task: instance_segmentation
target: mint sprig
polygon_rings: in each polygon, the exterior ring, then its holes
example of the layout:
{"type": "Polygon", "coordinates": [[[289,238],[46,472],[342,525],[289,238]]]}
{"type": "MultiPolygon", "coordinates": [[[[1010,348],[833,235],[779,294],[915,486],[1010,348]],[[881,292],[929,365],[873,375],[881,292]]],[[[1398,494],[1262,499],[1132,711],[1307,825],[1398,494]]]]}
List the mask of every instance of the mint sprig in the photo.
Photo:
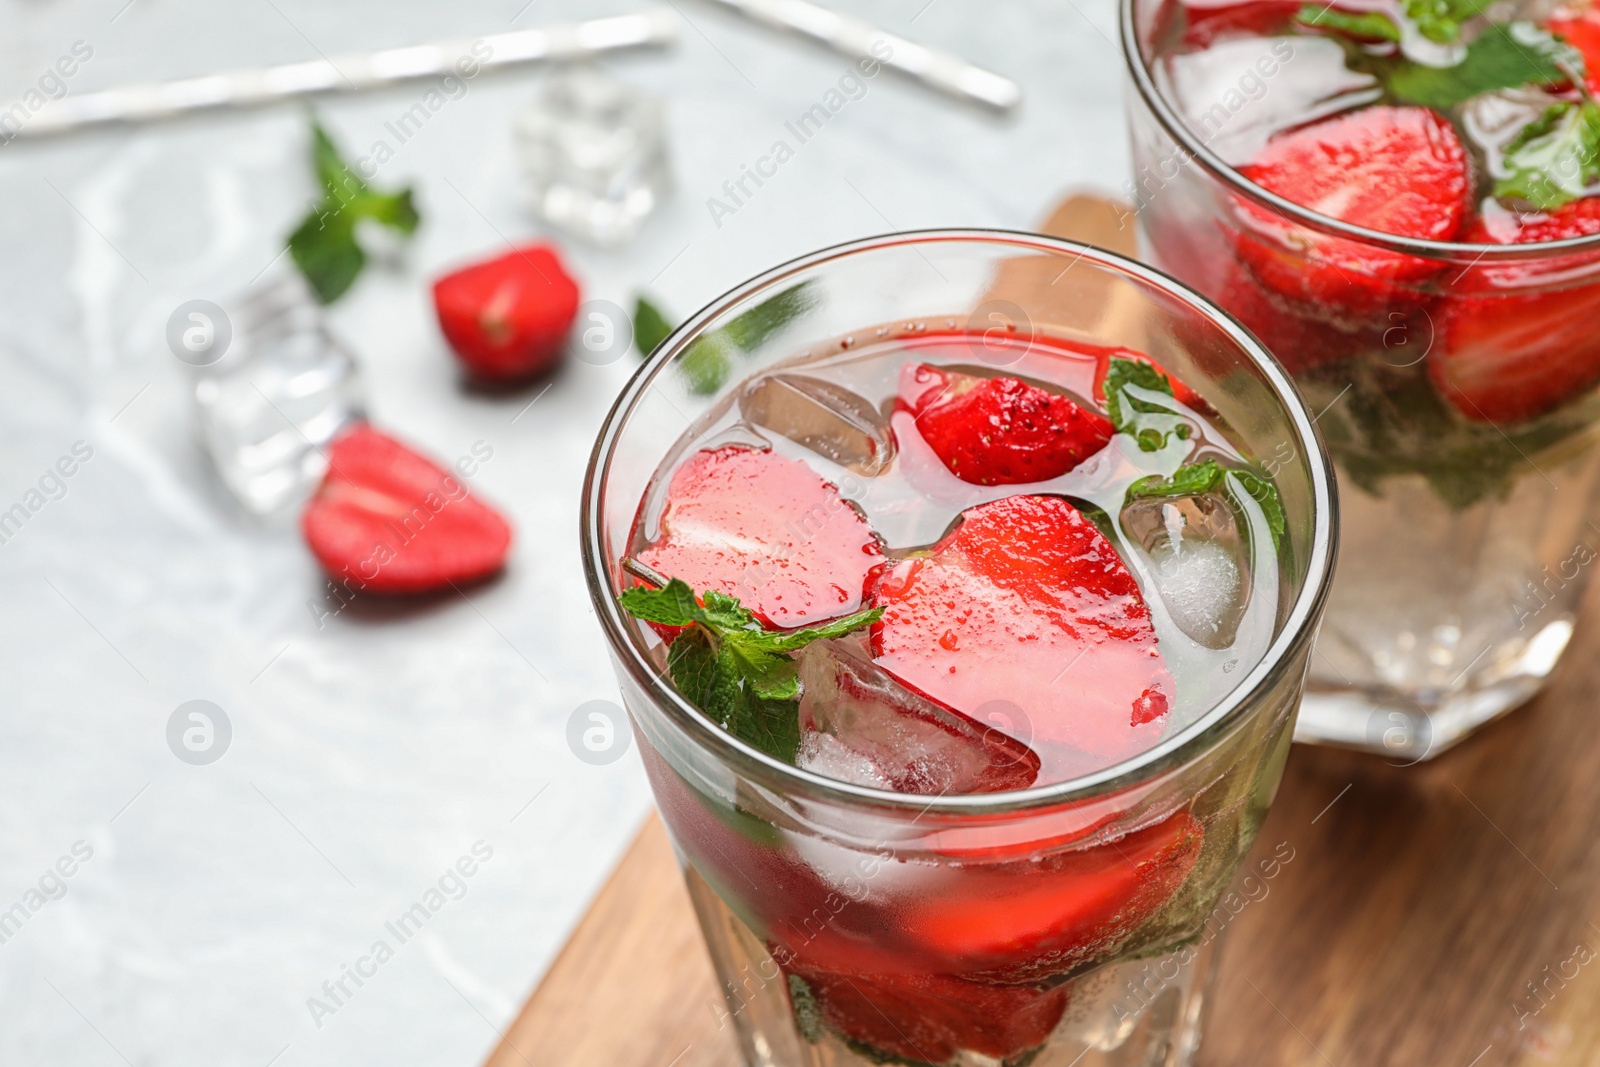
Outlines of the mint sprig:
{"type": "Polygon", "coordinates": [[[1134,482],[1127,491],[1126,500],[1192,497],[1221,489],[1230,493],[1237,500],[1241,494],[1249,496],[1260,506],[1267,523],[1275,550],[1280,549],[1287,532],[1286,515],[1276,486],[1270,479],[1249,470],[1225,467],[1212,458],[1196,463],[1182,466],[1169,477],[1151,475],[1134,482]]]}
{"type": "Polygon", "coordinates": [[[688,584],[674,577],[657,588],[633,586],[617,597],[624,610],[640,620],[666,626],[688,628],[673,639],[668,655],[668,673],[681,694],[739,739],[776,758],[793,763],[800,743],[799,716],[800,681],[792,655],[815,641],[838,638],[872,624],[884,613],[882,608],[867,609],[815,627],[784,631],[767,631],[737,598],[707,589],[698,600],[688,584]]]}
{"type": "Polygon", "coordinates": [[[1503,161],[1508,173],[1494,183],[1495,198],[1520,200],[1540,210],[1554,210],[1587,194],[1600,178],[1600,107],[1589,99],[1580,103],[1561,102],[1548,107],[1541,116],[1525,126],[1504,150],[1503,161]]]}
{"type": "Polygon", "coordinates": [[[1138,393],[1161,394],[1172,401],[1174,393],[1170,380],[1150,363],[1114,357],[1109,360],[1104,386],[1107,414],[1117,432],[1132,435],[1142,451],[1152,452],[1165,448],[1171,435],[1187,440],[1193,430],[1173,409],[1172,403],[1164,403],[1138,393]]]}
{"type": "MultiPolygon", "coordinates": [[[[787,288],[738,315],[722,327],[697,338],[683,353],[676,365],[690,391],[699,395],[709,395],[721,388],[731,376],[735,352],[750,353],[816,305],[818,297],[807,280],[787,288]]],[[[648,355],[675,329],[660,308],[641,295],[637,300],[634,318],[635,341],[642,355],[648,355]]]]}
{"type": "Polygon", "coordinates": [[[1435,67],[1403,59],[1379,67],[1390,95],[1398,102],[1446,110],[1483,93],[1531,85],[1551,85],[1567,81],[1570,73],[1583,71],[1582,55],[1545,30],[1525,20],[1503,24],[1491,24],[1469,44],[1461,61],[1449,67],[1435,67]]]}
{"type": "Polygon", "coordinates": [[[641,294],[636,300],[633,322],[634,339],[636,347],[642,356],[647,357],[670,335],[674,327],[666,318],[662,311],[641,294]]]}
{"type": "Polygon", "coordinates": [[[356,236],[358,223],[367,218],[406,236],[414,233],[420,221],[409,188],[390,194],[373,191],[341,157],[336,145],[319,123],[312,121],[312,163],[324,195],[287,239],[289,253],[322,304],[332,303],[352,286],[368,259],[356,236]]]}

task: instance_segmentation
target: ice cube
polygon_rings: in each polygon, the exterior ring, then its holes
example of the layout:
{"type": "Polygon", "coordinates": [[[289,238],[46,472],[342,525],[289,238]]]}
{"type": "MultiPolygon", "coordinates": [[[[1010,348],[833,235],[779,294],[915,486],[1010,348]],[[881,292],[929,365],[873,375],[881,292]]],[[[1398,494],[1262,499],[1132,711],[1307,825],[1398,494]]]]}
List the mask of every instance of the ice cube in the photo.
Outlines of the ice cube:
{"type": "Polygon", "coordinates": [[[234,340],[219,362],[199,370],[195,386],[200,438],[225,486],[251,514],[270,516],[298,504],[320,480],[327,466],[321,450],[347,427],[365,418],[363,395],[356,359],[327,331],[319,308],[299,280],[287,278],[237,306],[231,315],[234,340]]]}
{"type": "Polygon", "coordinates": [[[644,219],[655,210],[671,183],[664,107],[656,97],[624,85],[596,66],[578,66],[551,75],[539,97],[516,116],[515,140],[536,211],[550,222],[595,243],[614,247],[633,239],[644,219]]]}
{"type": "Polygon", "coordinates": [[[802,765],[840,779],[918,795],[968,794],[1027,788],[1037,777],[1041,761],[1025,740],[1007,734],[997,725],[980,723],[910,691],[873,663],[862,634],[845,639],[814,643],[801,654],[800,675],[804,688],[801,700],[802,765]]]}
{"type": "Polygon", "coordinates": [[[1149,556],[1151,578],[1172,620],[1189,638],[1209,648],[1222,649],[1232,646],[1248,603],[1250,574],[1245,542],[1241,535],[1233,508],[1222,494],[1208,493],[1172,500],[1138,499],[1123,510],[1122,531],[1149,556]]]}
{"type": "Polygon", "coordinates": [[[792,373],[763,374],[746,386],[739,399],[741,415],[749,422],[787,438],[863,476],[872,477],[885,468],[894,456],[893,440],[887,421],[868,401],[848,389],[820,379],[792,373]]]}

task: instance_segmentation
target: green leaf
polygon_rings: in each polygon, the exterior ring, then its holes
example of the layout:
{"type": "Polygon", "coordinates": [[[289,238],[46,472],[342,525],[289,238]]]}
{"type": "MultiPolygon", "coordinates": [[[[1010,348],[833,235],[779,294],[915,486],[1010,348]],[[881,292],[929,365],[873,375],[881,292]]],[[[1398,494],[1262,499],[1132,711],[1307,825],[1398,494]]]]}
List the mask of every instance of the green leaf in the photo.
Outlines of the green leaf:
{"type": "Polygon", "coordinates": [[[668,670],[674,684],[684,696],[738,738],[779,759],[793,762],[799,743],[799,701],[803,689],[792,654],[814,641],[840,637],[870,624],[883,614],[881,609],[868,609],[817,627],[790,631],[767,631],[737,598],[709,589],[697,601],[687,583],[672,577],[660,590],[635,585],[617,597],[624,610],[643,621],[689,629],[675,637],[668,652],[668,670]]]}
{"type": "Polygon", "coordinates": [[[1525,126],[1504,150],[1504,162],[1510,173],[1496,181],[1493,194],[1500,199],[1519,199],[1541,210],[1553,210],[1585,195],[1600,178],[1600,107],[1587,99],[1581,103],[1562,102],[1551,106],[1537,119],[1525,126]]]}
{"type": "Polygon", "coordinates": [[[312,165],[324,195],[287,239],[291,256],[321,302],[330,303],[345,294],[365,266],[367,257],[357,238],[357,225],[366,218],[406,235],[414,233],[420,222],[410,188],[391,194],[375,192],[344,162],[334,142],[320,123],[312,122],[312,165]]]}
{"type": "Polygon", "coordinates": [[[288,246],[293,261],[307,280],[319,300],[325,304],[331,303],[348,290],[365,265],[366,255],[355,239],[353,216],[338,211],[336,205],[331,205],[331,215],[313,211],[289,237],[288,246]]]}
{"type": "Polygon", "coordinates": [[[799,283],[771,297],[739,315],[724,326],[721,330],[734,345],[745,352],[752,351],[789,324],[797,317],[816,305],[817,299],[810,287],[812,283],[808,281],[799,283]]]}
{"type": "Polygon", "coordinates": [[[1399,102],[1441,109],[1451,108],[1483,93],[1524,86],[1557,84],[1567,79],[1563,64],[1582,70],[1582,57],[1548,32],[1529,22],[1490,25],[1467,48],[1463,60],[1451,67],[1433,67],[1409,61],[1397,61],[1383,70],[1389,93],[1399,102]]]}
{"type": "Polygon", "coordinates": [[[807,982],[798,975],[790,974],[788,980],[790,999],[797,1030],[809,1043],[816,1044],[822,1039],[822,1017],[820,1008],[807,982]]]}
{"type": "Polygon", "coordinates": [[[690,626],[699,618],[701,610],[690,587],[682,580],[672,579],[663,589],[653,589],[643,586],[636,586],[625,589],[618,599],[625,611],[642,620],[668,626],[690,626]]]}
{"type": "Polygon", "coordinates": [[[706,633],[699,630],[689,630],[673,641],[668,651],[668,671],[674,684],[686,699],[698,706],[705,707],[716,673],[715,656],[706,633]]]}
{"type": "Polygon", "coordinates": [[[1364,40],[1381,40],[1397,42],[1401,39],[1400,31],[1392,19],[1386,15],[1376,12],[1351,13],[1315,4],[1305,4],[1296,15],[1294,20],[1303,25],[1340,32],[1364,40]]]}
{"type": "Polygon", "coordinates": [[[1127,500],[1177,498],[1194,496],[1224,488],[1237,500],[1245,494],[1259,504],[1265,517],[1275,550],[1280,548],[1287,531],[1286,516],[1275,484],[1269,479],[1252,471],[1223,467],[1216,460],[1208,459],[1201,462],[1182,466],[1167,479],[1153,474],[1131,484],[1126,494],[1127,500]]]}
{"type": "Polygon", "coordinates": [[[1430,41],[1441,44],[1452,44],[1460,40],[1462,27],[1465,22],[1482,12],[1493,0],[1404,0],[1403,9],[1405,14],[1416,26],[1421,36],[1430,41]]]}
{"type": "Polygon", "coordinates": [[[648,356],[671,334],[673,327],[662,312],[642,295],[637,298],[633,319],[634,338],[636,347],[643,356],[648,356]]]}
{"type": "Polygon", "coordinates": [[[1213,490],[1222,480],[1226,471],[1214,460],[1208,460],[1181,467],[1169,478],[1151,475],[1134,482],[1127,491],[1127,500],[1146,498],[1171,498],[1198,495],[1213,490]]]}
{"type": "Polygon", "coordinates": [[[697,338],[678,358],[676,366],[691,392],[700,395],[713,394],[724,385],[732,371],[732,363],[727,342],[716,332],[697,338]]]}
{"type": "Polygon", "coordinates": [[[1267,522],[1275,549],[1281,548],[1287,532],[1286,515],[1276,486],[1270,480],[1248,471],[1230,470],[1227,477],[1260,506],[1267,522]]]}
{"type": "Polygon", "coordinates": [[[312,158],[314,170],[328,198],[344,203],[358,198],[368,190],[365,182],[351,169],[341,156],[334,142],[320,123],[312,120],[312,158]]]}
{"type": "Polygon", "coordinates": [[[742,639],[776,652],[794,652],[817,640],[839,638],[863,628],[877,621],[884,614],[882,607],[863,610],[817,627],[787,631],[763,631],[751,634],[742,639]]]}
{"type": "Polygon", "coordinates": [[[1186,420],[1175,410],[1172,385],[1163,372],[1143,361],[1112,357],[1109,363],[1104,385],[1107,413],[1117,432],[1132,435],[1142,451],[1153,452],[1166,447],[1171,436],[1186,440],[1193,431],[1186,420]]]}
{"type": "Polygon", "coordinates": [[[420,216],[414,205],[412,189],[408,188],[391,195],[369,194],[351,203],[349,210],[354,210],[358,217],[369,218],[389,228],[408,236],[415,232],[420,222],[420,216]]]}

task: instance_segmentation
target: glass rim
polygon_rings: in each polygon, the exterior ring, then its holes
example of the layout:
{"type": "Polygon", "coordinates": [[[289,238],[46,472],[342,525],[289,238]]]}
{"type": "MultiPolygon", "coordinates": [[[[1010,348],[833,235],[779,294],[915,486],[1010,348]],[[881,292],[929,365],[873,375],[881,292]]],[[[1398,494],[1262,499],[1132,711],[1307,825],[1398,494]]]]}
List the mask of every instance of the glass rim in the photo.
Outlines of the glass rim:
{"type": "Polygon", "coordinates": [[[1125,61],[1139,95],[1170,138],[1215,177],[1252,202],[1320,232],[1411,255],[1454,262],[1470,257],[1475,265],[1480,261],[1495,263],[1539,260],[1560,254],[1600,249],[1600,233],[1551,241],[1504,244],[1462,242],[1403,237],[1345,222],[1295,203],[1256,184],[1202,142],[1157,85],[1142,51],[1134,17],[1135,0],[1119,0],[1119,26],[1125,61]]]}
{"type": "Polygon", "coordinates": [[[581,552],[586,583],[607,641],[633,681],[685,731],[737,771],[779,787],[781,791],[848,805],[965,816],[1019,812],[1116,793],[1197,760],[1227,736],[1253,701],[1314,637],[1316,620],[1329,591],[1337,536],[1337,505],[1330,463],[1311,416],[1289,376],[1245,327],[1189,287],[1146,265],[1095,246],[1019,231],[971,227],[894,232],[841,243],[798,257],[742,283],[713,300],[680,325],[635,372],[610,409],[598,435],[585,477],[580,517],[581,552]],[[904,245],[963,242],[998,244],[1084,259],[1148,285],[1190,307],[1221,330],[1261,371],[1292,427],[1311,474],[1313,529],[1302,585],[1269,648],[1229,693],[1180,731],[1144,751],[1101,770],[1051,784],[998,793],[927,796],[893,792],[834,779],[783,762],[733,737],[678,693],[646,657],[640,631],[622,611],[611,589],[604,547],[603,508],[611,455],[630,416],[661,372],[724,310],[807,269],[856,255],[904,245]]]}

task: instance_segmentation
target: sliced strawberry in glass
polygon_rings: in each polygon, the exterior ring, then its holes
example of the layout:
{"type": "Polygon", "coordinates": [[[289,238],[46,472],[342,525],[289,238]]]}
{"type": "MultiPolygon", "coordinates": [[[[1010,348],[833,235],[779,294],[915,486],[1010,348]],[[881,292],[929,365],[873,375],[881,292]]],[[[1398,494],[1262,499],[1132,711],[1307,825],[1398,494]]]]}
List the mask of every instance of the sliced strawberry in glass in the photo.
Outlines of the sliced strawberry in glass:
{"type": "Polygon", "coordinates": [[[487,577],[502,568],[511,542],[511,527],[499,513],[470,495],[455,475],[397,440],[363,424],[336,440],[328,451],[329,469],[302,516],[302,529],[309,547],[327,572],[355,590],[385,593],[421,593],[487,577]]]}
{"type": "MultiPolygon", "coordinates": [[[[1427,108],[1374,106],[1274,136],[1240,173],[1261,187],[1321,215],[1394,236],[1444,241],[1454,239],[1471,208],[1472,181],[1467,153],[1451,122],[1427,108]]],[[[1447,269],[1447,263],[1383,249],[1364,242],[1314,232],[1270,210],[1241,200],[1236,201],[1240,229],[1235,236],[1238,256],[1268,289],[1322,317],[1341,315],[1363,320],[1378,318],[1389,308],[1417,303],[1416,289],[1447,269]]]]}
{"type": "Polygon", "coordinates": [[[739,598],[766,626],[780,628],[799,627],[853,612],[861,606],[866,574],[884,560],[879,539],[858,511],[805,463],[768,451],[732,446],[694,453],[673,473],[655,538],[636,558],[665,577],[682,579],[698,593],[709,588],[739,598]]]}
{"type": "Polygon", "coordinates": [[[920,363],[907,363],[901,373],[899,400],[910,412],[921,435],[951,473],[966,482],[982,485],[1017,484],[1046,481],[1063,475],[1104,448],[1114,432],[1111,423],[1102,414],[1012,377],[1001,376],[986,378],[920,363]]]}
{"type": "Polygon", "coordinates": [[[1152,746],[1159,738],[1176,689],[1158,647],[1149,612],[1136,583],[1110,542],[1074,506],[1057,497],[1018,495],[967,510],[959,526],[924,555],[907,559],[876,576],[872,602],[886,611],[870,632],[876,662],[910,688],[965,715],[981,717],[984,705],[1005,700],[1032,724],[1029,742],[1042,760],[1041,781],[1057,781],[1110,765],[1152,746]]]}
{"type": "Polygon", "coordinates": [[[1178,5],[1185,17],[1184,43],[1193,47],[1207,47],[1222,37],[1236,34],[1268,35],[1285,30],[1302,5],[1302,0],[1182,0],[1178,5]]]}
{"type": "Polygon", "coordinates": [[[980,973],[992,980],[1011,982],[1040,981],[1113,951],[1169,900],[1187,878],[1199,854],[1203,838],[1202,825],[1183,810],[1156,824],[1094,847],[1009,863],[975,865],[944,888],[915,897],[904,920],[904,932],[922,951],[945,959],[963,973],[980,973]]]}
{"type": "MultiPolygon", "coordinates": [[[[1465,270],[1437,311],[1441,337],[1428,356],[1428,372],[1438,391],[1461,415],[1476,422],[1510,423],[1534,418],[1586,393],[1600,378],[1600,285],[1596,281],[1600,260],[1592,253],[1562,256],[1533,263],[1478,264],[1465,270]]],[[[1475,243],[1509,244],[1557,240],[1600,233],[1600,196],[1574,201],[1557,210],[1520,219],[1492,207],[1466,237],[1475,243]]]]}
{"type": "Polygon", "coordinates": [[[788,969],[805,981],[824,1023],[851,1040],[865,1045],[880,1055],[920,1064],[944,1064],[965,1050],[1007,1062],[1042,1045],[1063,1016],[1068,1000],[1068,991],[989,985],[938,974],[856,974],[836,973],[795,962],[788,969]]]}

